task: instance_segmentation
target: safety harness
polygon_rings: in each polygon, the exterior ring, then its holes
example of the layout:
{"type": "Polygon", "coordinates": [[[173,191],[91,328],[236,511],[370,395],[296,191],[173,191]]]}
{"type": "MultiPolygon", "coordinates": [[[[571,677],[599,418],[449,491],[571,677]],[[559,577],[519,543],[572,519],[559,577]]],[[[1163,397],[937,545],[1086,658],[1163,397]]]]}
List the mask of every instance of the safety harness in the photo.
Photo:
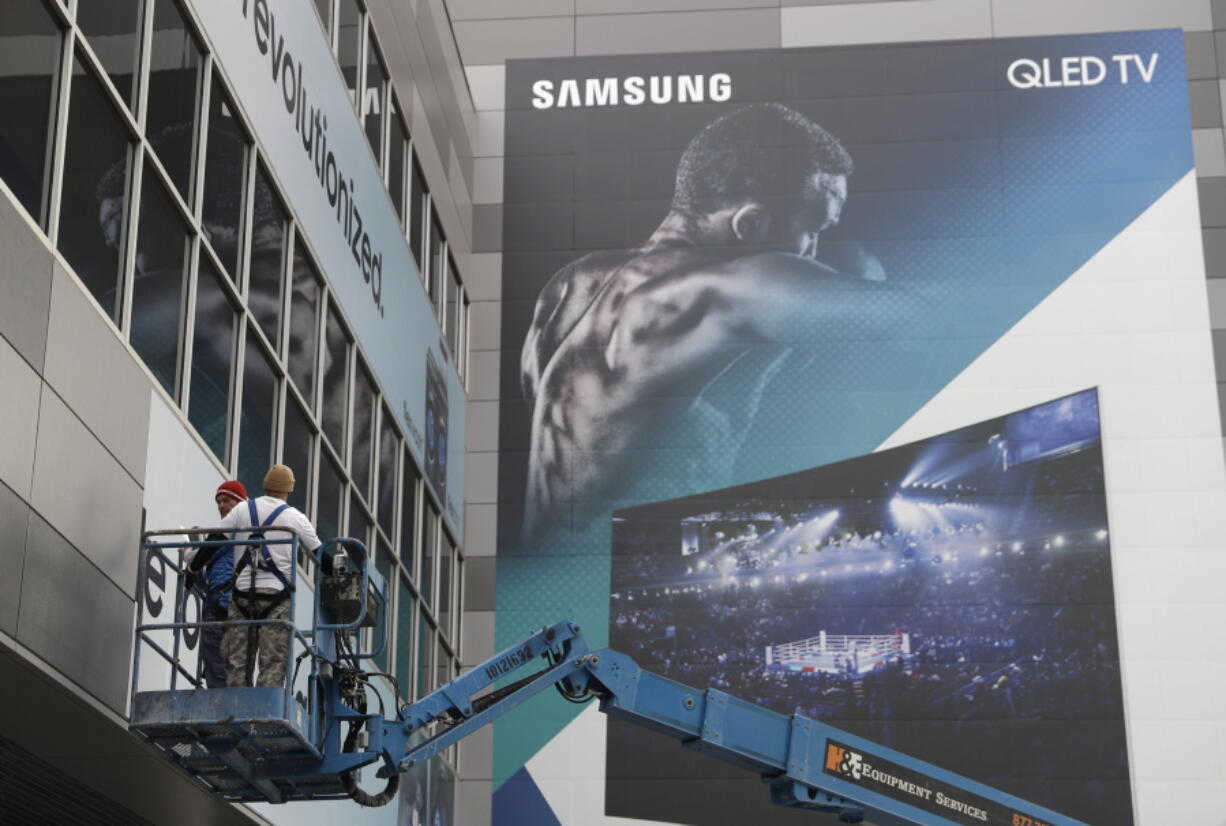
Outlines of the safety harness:
{"type": "MultiPolygon", "coordinates": [[[[294,586],[278,568],[266,543],[248,545],[235,567],[233,600],[246,620],[263,620],[294,591],[294,586]],[[273,574],[283,587],[276,595],[262,595],[255,592],[255,579],[257,570],[273,574]],[[252,568],[249,591],[237,590],[238,576],[249,564],[252,568]],[[253,553],[257,558],[253,563],[253,553]]],[[[244,666],[244,685],[252,685],[258,639],[259,626],[247,626],[247,653],[244,666]]],[[[247,500],[251,525],[262,528],[271,527],[278,516],[290,506],[284,503],[274,509],[264,521],[260,523],[255,500],[247,500]]],[[[260,530],[249,533],[249,540],[265,540],[265,532],[260,530]]]]}

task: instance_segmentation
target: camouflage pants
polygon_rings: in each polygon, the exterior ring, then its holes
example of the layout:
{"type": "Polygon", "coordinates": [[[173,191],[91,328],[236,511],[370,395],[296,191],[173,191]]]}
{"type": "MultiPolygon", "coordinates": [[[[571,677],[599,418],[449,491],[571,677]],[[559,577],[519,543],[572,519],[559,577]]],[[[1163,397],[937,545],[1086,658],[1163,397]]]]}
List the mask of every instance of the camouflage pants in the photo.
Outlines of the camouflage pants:
{"type": "MultiPolygon", "coordinates": [[[[285,683],[289,648],[289,628],[277,625],[235,626],[227,628],[222,644],[222,652],[228,667],[227,682],[228,687],[250,686],[258,652],[258,678],[254,683],[259,686],[283,687],[285,683]]],[[[231,600],[226,621],[255,620],[290,620],[291,599],[281,591],[258,589],[253,593],[236,591],[231,600]]]]}

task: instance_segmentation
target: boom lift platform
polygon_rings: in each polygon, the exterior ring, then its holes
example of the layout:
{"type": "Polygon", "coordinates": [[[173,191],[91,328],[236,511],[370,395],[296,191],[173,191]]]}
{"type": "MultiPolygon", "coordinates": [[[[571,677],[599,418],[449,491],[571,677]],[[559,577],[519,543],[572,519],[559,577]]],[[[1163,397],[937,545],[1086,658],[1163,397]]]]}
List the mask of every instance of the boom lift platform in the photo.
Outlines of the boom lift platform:
{"type": "MultiPolygon", "coordinates": [[[[597,699],[601,711],[680,740],[681,744],[761,775],[775,804],[828,813],[845,823],[871,822],[880,826],[1086,826],[1078,821],[809,718],[781,714],[713,689],[695,689],[640,668],[631,658],[610,649],[590,651],[577,625],[565,621],[543,628],[417,701],[391,712],[368,712],[369,698],[378,694],[367,666],[385,647],[387,587],[359,541],[344,538],[326,543],[315,556],[310,628],[290,624],[291,658],[284,685],[272,687],[204,689],[198,670],[185,663],[185,645],[208,624],[186,620],[184,578],[177,577],[172,622],[147,622],[144,599],[139,600],[130,727],[226,800],[282,802],[350,797],[365,806],[382,805],[394,798],[400,773],[430,758],[539,693],[553,688],[572,703],[597,699]],[[376,795],[358,788],[356,771],[374,765],[387,786],[376,795]],[[149,689],[148,660],[165,686],[149,689]],[[495,684],[526,669],[531,672],[497,688],[495,684]],[[141,663],[142,647],[158,655],[141,663]],[[299,675],[299,667],[309,659],[309,671],[299,675]]],[[[167,532],[146,533],[140,568],[142,595],[149,576],[182,571],[178,553],[188,548],[224,544],[186,541],[167,532]]],[[[260,540],[268,545],[285,544],[297,555],[297,539],[287,531],[284,538],[260,540]]],[[[295,610],[304,589],[292,592],[295,610]]],[[[249,620],[240,625],[259,626],[269,621],[249,620]]]]}

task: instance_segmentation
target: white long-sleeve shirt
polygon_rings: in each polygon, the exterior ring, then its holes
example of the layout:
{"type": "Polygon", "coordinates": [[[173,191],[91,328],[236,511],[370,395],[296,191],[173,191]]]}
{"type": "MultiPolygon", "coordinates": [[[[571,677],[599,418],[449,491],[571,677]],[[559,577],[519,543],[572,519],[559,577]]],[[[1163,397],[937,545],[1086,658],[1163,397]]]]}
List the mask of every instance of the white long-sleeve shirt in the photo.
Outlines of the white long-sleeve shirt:
{"type": "MultiPolygon", "coordinates": [[[[245,591],[255,588],[260,589],[281,590],[284,586],[274,573],[256,569],[259,553],[258,546],[235,546],[235,562],[236,568],[248,547],[253,549],[252,562],[237,575],[236,590],[245,591]]],[[[300,545],[308,551],[315,551],[321,544],[314,527],[302,512],[291,506],[282,511],[269,527],[289,528],[298,535],[300,545]]],[[[237,504],[223,520],[221,525],[233,539],[245,539],[250,534],[241,528],[252,527],[247,502],[237,504]]],[[[269,544],[268,549],[272,560],[287,582],[292,582],[294,560],[290,544],[269,544]]],[[[285,504],[283,500],[268,496],[255,498],[258,520],[261,525],[275,509],[285,504]]],[[[265,534],[266,539],[272,540],[288,538],[282,531],[270,531],[265,534]]]]}

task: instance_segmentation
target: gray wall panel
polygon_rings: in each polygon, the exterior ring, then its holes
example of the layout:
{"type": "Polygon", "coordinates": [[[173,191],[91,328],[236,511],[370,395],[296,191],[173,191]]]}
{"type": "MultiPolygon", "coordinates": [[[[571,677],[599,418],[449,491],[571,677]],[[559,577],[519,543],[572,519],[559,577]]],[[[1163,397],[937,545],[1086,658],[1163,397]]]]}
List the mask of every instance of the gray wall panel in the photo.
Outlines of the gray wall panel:
{"type": "Polygon", "coordinates": [[[146,460],[151,383],[149,379],[125,345],[119,340],[112,325],[101,316],[72,277],[57,264],[52,291],[45,378],[138,483],[143,484],[146,460]]]}
{"type": "Polygon", "coordinates": [[[495,401],[469,401],[467,409],[466,431],[467,441],[467,449],[473,451],[498,451],[498,441],[499,403],[495,401]]]}
{"type": "Polygon", "coordinates": [[[1213,32],[1186,32],[1185,37],[1185,46],[1188,75],[1189,79],[1218,78],[1216,51],[1213,32]]]}
{"type": "Polygon", "coordinates": [[[468,503],[490,503],[497,502],[498,454],[486,452],[484,453],[467,453],[465,469],[466,479],[466,498],[468,503]]]}
{"type": "Polygon", "coordinates": [[[513,4],[507,0],[447,0],[448,11],[453,21],[495,19],[511,17],[518,18],[561,16],[574,14],[577,0],[513,0],[513,4]]]}
{"type": "Polygon", "coordinates": [[[483,611],[466,611],[464,615],[461,646],[463,665],[470,666],[482,662],[494,654],[494,640],[495,612],[491,610],[483,611]]]}
{"type": "Polygon", "coordinates": [[[1223,145],[1223,129],[1219,128],[1193,129],[1192,134],[1196,170],[1197,176],[1209,176],[1213,177],[1226,175],[1226,150],[1223,145]]]}
{"type": "MultiPolygon", "coordinates": [[[[463,741],[461,762],[464,768],[464,776],[470,780],[488,780],[492,778],[492,762],[490,758],[492,753],[493,729],[490,725],[475,732],[463,741]]],[[[463,823],[467,821],[457,821],[463,823]]]]}
{"type": "Polygon", "coordinates": [[[1210,6],[1202,0],[1077,0],[991,0],[995,36],[1012,36],[1161,28],[1181,28],[1192,31],[1212,29],[1213,24],[1210,6]]]}
{"type": "Polygon", "coordinates": [[[1210,127],[1220,127],[1222,123],[1221,92],[1218,79],[1210,80],[1195,80],[1189,82],[1189,104],[1191,113],[1192,125],[1197,128],[1210,127]]]}
{"type": "Polygon", "coordinates": [[[1211,0],[1211,13],[1214,28],[1222,29],[1226,29],[1226,0],[1211,0]]]}
{"type": "Polygon", "coordinates": [[[1226,227],[1226,177],[1200,177],[1198,183],[1201,219],[1203,227],[1226,227]]]}
{"type": "Polygon", "coordinates": [[[581,15],[598,14],[655,13],[675,11],[693,11],[762,8],[778,8],[780,4],[779,0],[576,0],[576,12],[581,15]]]}
{"type": "Polygon", "coordinates": [[[496,551],[497,523],[497,506],[493,504],[469,504],[466,508],[465,536],[466,540],[466,556],[470,558],[478,556],[493,556],[496,551]]]}
{"type": "MultiPolygon", "coordinates": [[[[1202,231],[1207,277],[1211,279],[1226,278],[1226,228],[1207,228],[1202,231]]],[[[1220,370],[1222,366],[1219,362],[1219,376],[1223,375],[1220,370]]]]}
{"type": "Polygon", "coordinates": [[[40,399],[43,385],[37,374],[7,341],[0,339],[0,400],[0,480],[25,498],[29,498],[33,474],[40,399]]]}
{"type": "Polygon", "coordinates": [[[0,630],[10,635],[16,635],[26,542],[27,527],[30,511],[29,506],[7,486],[0,484],[0,570],[3,574],[0,578],[0,630]]]}
{"type": "MultiPolygon", "coordinates": [[[[1211,324],[1214,329],[1226,329],[1226,279],[1216,279],[1207,281],[1211,324]]],[[[1219,380],[1226,368],[1225,363],[1217,362],[1219,380]]]]}
{"type": "Polygon", "coordinates": [[[766,48],[780,46],[779,10],[775,9],[741,9],[733,11],[719,11],[580,16],[576,18],[576,53],[582,55],[624,54],[766,48]]]}
{"type": "Polygon", "coordinates": [[[495,607],[495,583],[496,557],[473,557],[467,559],[465,575],[465,608],[470,611],[493,611],[495,607]]]}
{"type": "Polygon", "coordinates": [[[480,64],[500,63],[512,58],[567,56],[575,55],[575,19],[570,16],[493,20],[456,21],[453,26],[465,63],[480,64]]]}
{"type": "Polygon", "coordinates": [[[471,325],[470,340],[470,350],[478,350],[499,349],[501,340],[501,316],[497,302],[482,301],[472,303],[470,310],[471,325]]]}
{"type": "MultiPolygon", "coordinates": [[[[134,603],[38,514],[31,514],[17,638],[53,666],[119,714],[125,711],[131,647],[134,603]]],[[[129,556],[136,557],[134,544],[129,556]]]]}
{"type": "Polygon", "coordinates": [[[781,13],[782,45],[788,47],[989,37],[992,31],[991,10],[988,4],[979,0],[903,0],[890,2],[784,8],[781,13]]]}
{"type": "Polygon", "coordinates": [[[475,204],[473,212],[473,231],[472,244],[473,252],[495,252],[501,250],[502,243],[503,206],[499,204],[475,204]]]}
{"type": "Polygon", "coordinates": [[[0,320],[0,332],[37,370],[41,370],[44,359],[48,310],[51,288],[51,270],[53,257],[43,240],[30,225],[21,208],[4,195],[0,195],[0,320]]]}
{"type": "Polygon", "coordinates": [[[492,350],[488,351],[474,351],[469,353],[469,397],[473,400],[497,400],[500,392],[500,351],[492,350]]]}
{"type": "MultiPolygon", "coordinates": [[[[35,509],[128,595],[135,591],[143,491],[55,394],[48,390],[43,396],[36,449],[34,476],[30,501],[35,509]]],[[[63,593],[76,594],[74,589],[66,589],[63,593]]]]}

